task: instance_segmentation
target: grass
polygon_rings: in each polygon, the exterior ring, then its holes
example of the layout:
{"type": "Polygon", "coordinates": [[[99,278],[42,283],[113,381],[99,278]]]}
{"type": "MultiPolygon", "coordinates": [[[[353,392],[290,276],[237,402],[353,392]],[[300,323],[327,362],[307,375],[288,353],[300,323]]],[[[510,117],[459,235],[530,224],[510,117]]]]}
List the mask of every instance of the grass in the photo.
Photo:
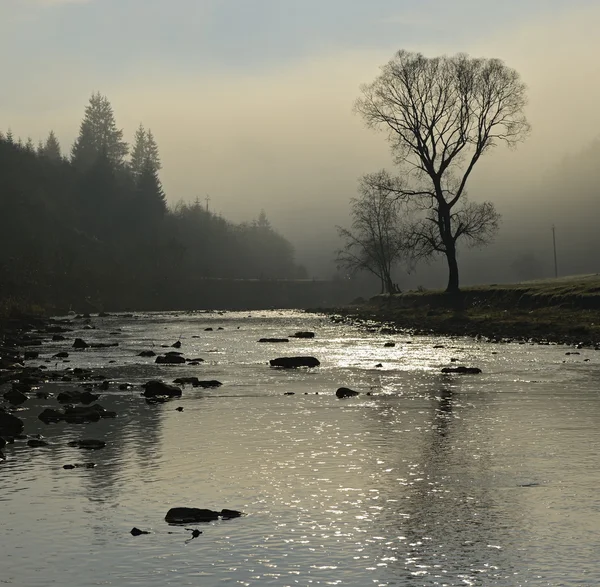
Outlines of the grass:
{"type": "Polygon", "coordinates": [[[391,296],[376,296],[361,304],[338,308],[335,312],[360,320],[368,319],[392,324],[397,327],[420,332],[431,332],[449,335],[483,336],[492,339],[510,339],[563,342],[571,344],[600,345],[600,274],[593,274],[507,284],[466,287],[458,294],[447,294],[442,291],[411,291],[391,296]]]}

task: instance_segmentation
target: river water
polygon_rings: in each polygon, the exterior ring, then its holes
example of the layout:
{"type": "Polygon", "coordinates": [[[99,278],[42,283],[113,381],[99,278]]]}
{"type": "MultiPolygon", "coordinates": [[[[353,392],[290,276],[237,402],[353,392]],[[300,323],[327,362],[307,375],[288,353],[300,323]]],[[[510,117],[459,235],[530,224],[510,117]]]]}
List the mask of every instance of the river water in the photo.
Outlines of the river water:
{"type": "MultiPolygon", "coordinates": [[[[52,368],[88,367],[114,381],[98,402],[119,414],[117,418],[90,424],[43,424],[36,417],[46,407],[58,407],[56,399],[29,399],[18,413],[30,434],[41,433],[51,445],[32,449],[22,440],[3,449],[8,459],[0,465],[0,583],[20,586],[289,586],[565,586],[600,585],[600,352],[554,345],[492,344],[471,339],[381,334],[301,312],[266,311],[247,313],[179,313],[91,318],[96,330],[83,330],[82,320],[73,321],[66,341],[44,344],[37,362],[52,368]],[[220,380],[224,386],[213,390],[185,387],[182,398],[157,405],[147,405],[139,390],[118,391],[119,383],[192,376],[220,380]],[[168,526],[163,517],[174,506],[243,510],[245,517],[192,526],[168,526]],[[164,366],[136,355],[143,350],[164,351],[178,339],[185,357],[205,359],[199,366],[164,366]],[[291,371],[272,369],[267,364],[272,357],[310,354],[321,360],[321,368],[291,371]],[[106,449],[86,452],[69,446],[68,441],[84,437],[106,440],[106,449]],[[315,339],[290,339],[289,343],[258,344],[259,337],[284,337],[300,330],[315,331],[315,339]],[[118,347],[80,351],[70,349],[75,335],[89,342],[120,342],[118,347]],[[482,375],[443,375],[440,368],[454,364],[481,367],[482,375]],[[357,398],[338,400],[334,392],[342,385],[362,392],[357,398]],[[64,464],[95,461],[96,468],[63,469],[64,464]],[[66,362],[51,358],[60,349],[71,353],[66,362]],[[136,537],[129,534],[134,525],[151,533],[136,537]],[[204,532],[192,541],[190,527],[204,532]]],[[[45,386],[50,392],[77,388],[72,382],[45,386]]]]}

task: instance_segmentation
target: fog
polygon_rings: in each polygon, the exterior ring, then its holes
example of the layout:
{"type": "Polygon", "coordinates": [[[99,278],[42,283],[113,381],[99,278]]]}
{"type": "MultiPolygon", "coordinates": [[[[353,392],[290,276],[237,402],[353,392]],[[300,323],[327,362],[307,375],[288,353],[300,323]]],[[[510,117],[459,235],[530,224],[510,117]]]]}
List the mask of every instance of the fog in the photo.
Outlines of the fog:
{"type": "MultiPolygon", "coordinates": [[[[23,82],[21,104],[4,108],[3,123],[21,137],[42,138],[53,127],[65,151],[72,145],[85,104],[92,91],[99,90],[110,98],[118,121],[130,142],[139,123],[151,128],[159,144],[163,166],[161,177],[170,204],[209,196],[211,209],[236,222],[255,218],[263,208],[274,226],[293,243],[310,276],[330,278],[335,269],[333,261],[337,240],[335,226],[347,224],[349,203],[361,174],[392,166],[384,136],[367,130],[352,108],[361,84],[372,80],[397,49],[421,50],[428,55],[463,51],[475,56],[498,57],[517,70],[529,87],[530,103],[526,111],[533,130],[529,139],[514,152],[499,147],[480,161],[468,187],[471,200],[492,200],[504,218],[495,244],[479,251],[461,251],[462,283],[493,282],[553,275],[551,226],[555,224],[560,273],[600,272],[598,229],[600,148],[593,143],[600,135],[600,39],[597,34],[600,10],[599,6],[557,14],[500,30],[482,41],[403,44],[401,34],[396,44],[350,50],[326,48],[284,65],[276,64],[266,70],[230,73],[203,68],[197,76],[167,60],[139,64],[134,75],[122,76],[99,75],[76,58],[38,73],[23,82]],[[44,87],[45,107],[34,89],[44,87]]],[[[401,285],[443,286],[447,277],[442,264],[434,263],[399,281],[401,285]]]]}

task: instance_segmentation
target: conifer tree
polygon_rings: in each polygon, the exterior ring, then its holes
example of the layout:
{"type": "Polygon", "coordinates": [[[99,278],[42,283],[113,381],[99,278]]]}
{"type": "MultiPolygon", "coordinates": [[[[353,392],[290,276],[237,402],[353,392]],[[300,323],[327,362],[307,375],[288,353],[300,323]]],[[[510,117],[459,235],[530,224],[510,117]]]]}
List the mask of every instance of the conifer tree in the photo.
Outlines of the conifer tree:
{"type": "Polygon", "coordinates": [[[153,134],[151,130],[148,130],[146,134],[146,158],[150,163],[155,171],[158,172],[162,167],[158,150],[158,147],[153,134]]]}
{"type": "Polygon", "coordinates": [[[146,158],[147,135],[142,123],[141,122],[134,136],[134,144],[131,156],[131,162],[130,164],[132,172],[136,178],[139,177],[142,172],[146,158]]]}
{"type": "Polygon", "coordinates": [[[81,123],[79,135],[72,148],[72,163],[79,169],[86,170],[90,168],[101,153],[104,153],[110,163],[115,167],[121,166],[128,151],[128,145],[123,140],[123,131],[117,128],[112,106],[106,97],[97,92],[91,96],[85,111],[84,117],[81,123]]]}
{"type": "Polygon", "coordinates": [[[51,130],[47,138],[42,150],[42,154],[49,159],[57,161],[61,159],[62,157],[60,145],[53,130],[51,130]]]}
{"type": "Polygon", "coordinates": [[[131,170],[137,179],[142,173],[144,168],[147,164],[151,166],[156,173],[162,168],[157,145],[151,130],[146,131],[141,123],[135,133],[134,144],[131,156],[131,170]]]}
{"type": "Polygon", "coordinates": [[[13,134],[11,129],[9,128],[6,135],[6,141],[10,144],[14,144],[14,139],[13,134]]]}
{"type": "Polygon", "coordinates": [[[35,149],[32,138],[30,137],[28,137],[24,147],[26,151],[30,153],[34,153],[35,151],[35,149]]]}
{"type": "Polygon", "coordinates": [[[147,158],[140,174],[137,180],[137,202],[140,214],[146,214],[152,218],[157,218],[163,216],[166,212],[167,208],[165,195],[157,172],[151,160],[147,158]]]}

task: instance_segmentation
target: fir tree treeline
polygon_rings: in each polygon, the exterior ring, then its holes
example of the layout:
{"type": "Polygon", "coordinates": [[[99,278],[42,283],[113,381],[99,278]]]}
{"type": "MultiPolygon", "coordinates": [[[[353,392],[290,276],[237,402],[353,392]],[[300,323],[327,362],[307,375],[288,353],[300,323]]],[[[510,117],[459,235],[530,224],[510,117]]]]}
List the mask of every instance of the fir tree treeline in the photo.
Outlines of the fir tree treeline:
{"type": "Polygon", "coordinates": [[[159,176],[161,165],[157,143],[151,131],[139,125],[131,149],[116,124],[112,106],[105,96],[95,92],[90,99],[69,157],[65,156],[53,131],[35,147],[32,139],[16,139],[10,129],[0,135],[0,272],[0,297],[62,308],[168,308],[174,290],[203,287],[202,278],[293,279],[306,277],[304,269],[295,263],[293,248],[287,240],[272,228],[263,211],[254,222],[237,225],[209,211],[198,202],[191,204],[179,203],[172,211],[168,208],[159,176]]]}

